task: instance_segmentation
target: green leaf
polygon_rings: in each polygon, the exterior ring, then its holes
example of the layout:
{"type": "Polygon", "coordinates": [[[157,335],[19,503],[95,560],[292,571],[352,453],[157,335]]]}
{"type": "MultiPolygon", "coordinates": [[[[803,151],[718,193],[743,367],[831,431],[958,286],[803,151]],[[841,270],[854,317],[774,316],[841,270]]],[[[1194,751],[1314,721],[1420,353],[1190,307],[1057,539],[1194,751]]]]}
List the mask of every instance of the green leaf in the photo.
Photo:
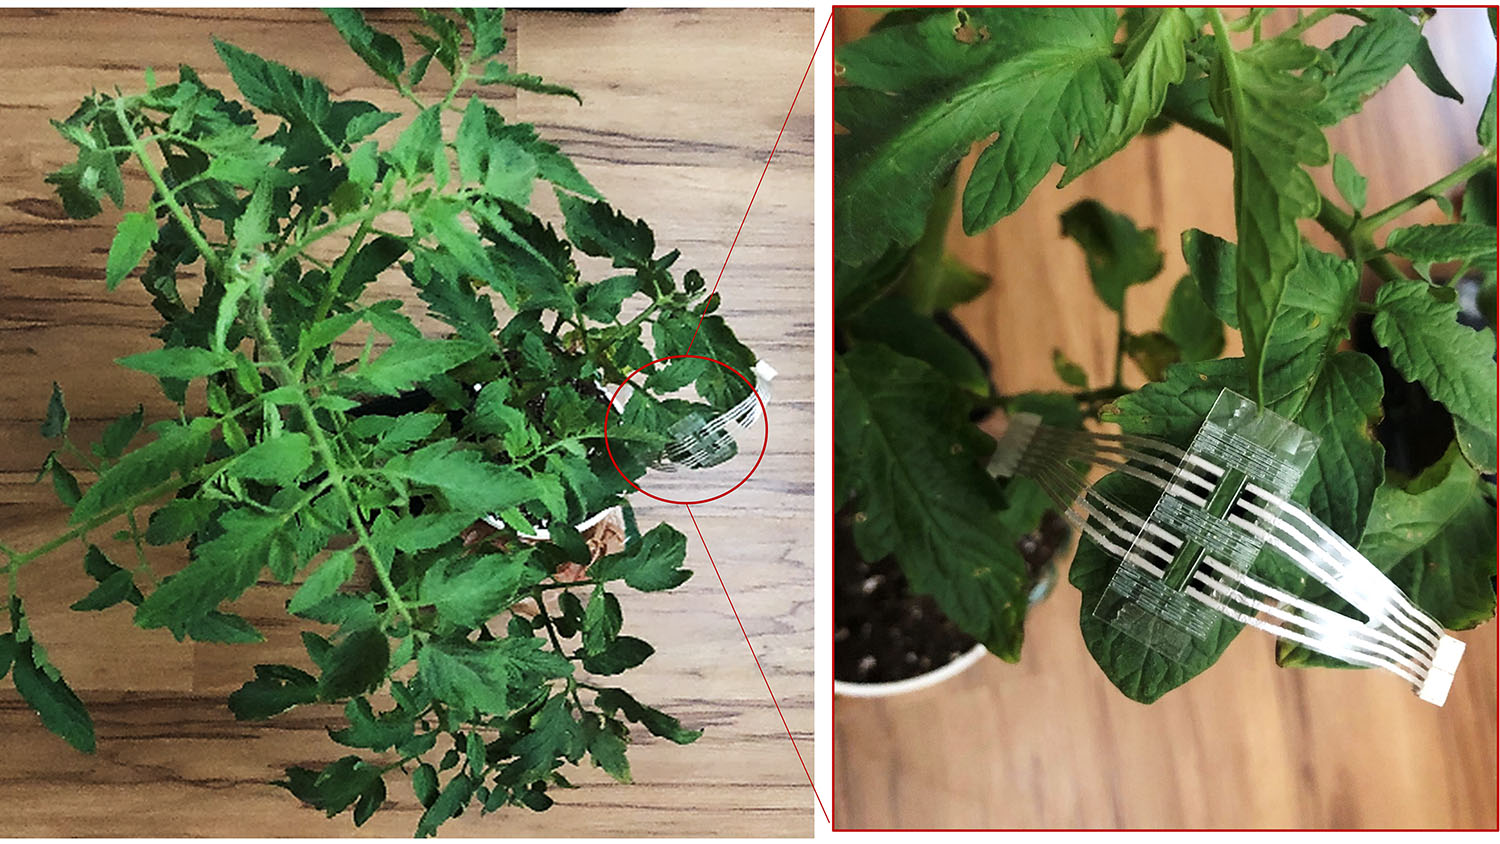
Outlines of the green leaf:
{"type": "Polygon", "coordinates": [[[156,546],[167,545],[184,539],[202,527],[217,508],[218,502],[208,499],[177,499],[166,504],[151,514],[145,534],[146,542],[156,546]]]}
{"type": "Polygon", "coordinates": [[[311,441],[307,435],[299,432],[284,432],[279,435],[262,441],[240,454],[226,471],[231,475],[283,486],[295,481],[312,463],[311,441]]]}
{"type": "Polygon", "coordinates": [[[574,90],[564,86],[546,83],[541,77],[531,74],[511,72],[506,64],[491,61],[486,65],[482,74],[477,81],[481,85],[503,85],[534,93],[567,96],[573,98],[582,106],[582,97],[574,90]]]}
{"type": "Polygon", "coordinates": [[[1053,370],[1064,383],[1082,389],[1088,387],[1088,376],[1081,366],[1066,357],[1060,349],[1053,349],[1052,362],[1053,370]]]}
{"type": "Polygon", "coordinates": [[[1180,279],[1168,300],[1161,322],[1162,331],[1176,346],[1183,362],[1192,362],[1216,358],[1222,353],[1225,340],[1224,325],[1207,304],[1193,276],[1188,275],[1180,279]]]}
{"type": "Polygon", "coordinates": [[[961,343],[946,332],[930,317],[917,314],[903,297],[892,296],[878,300],[844,323],[845,330],[852,336],[861,340],[879,342],[904,355],[923,360],[961,387],[976,395],[985,396],[993,392],[989,378],[972,353],[961,343]]]}
{"type": "Polygon", "coordinates": [[[628,760],[626,756],[627,744],[625,740],[606,729],[596,732],[590,740],[588,750],[590,756],[597,765],[603,769],[615,780],[622,783],[631,783],[632,779],[628,760]]]}
{"type": "MultiPolygon", "coordinates": [[[[440,105],[433,105],[420,113],[402,133],[386,155],[408,181],[415,181],[429,173],[433,173],[436,166],[436,158],[442,147],[443,140],[440,120],[441,110],[440,105]]],[[[442,168],[446,173],[446,162],[442,168]]]]}
{"type": "Polygon", "coordinates": [[[508,381],[498,380],[485,385],[476,397],[472,414],[468,421],[469,426],[478,433],[501,439],[505,452],[515,457],[520,457],[532,453],[539,445],[539,435],[523,411],[510,403],[511,385],[508,381]]]}
{"type": "Polygon", "coordinates": [[[877,345],[859,345],[835,361],[836,416],[841,420],[835,431],[835,469],[858,491],[853,535],[863,558],[875,560],[894,554],[916,593],[933,595],[943,613],[1001,657],[1014,662],[1019,655],[1028,584],[1025,566],[1010,537],[994,521],[1000,502],[999,486],[982,466],[994,441],[967,421],[972,400],[926,364],[877,345]]]}
{"type": "Polygon", "coordinates": [[[346,746],[371,749],[378,752],[400,745],[413,737],[415,722],[403,709],[396,709],[377,717],[367,699],[363,697],[350,699],[344,710],[349,726],[341,730],[329,730],[329,735],[337,742],[346,746]]]}
{"type": "Polygon", "coordinates": [[[165,580],[137,609],[134,622],[143,628],[169,627],[180,638],[189,623],[214,611],[221,602],[237,598],[256,582],[262,569],[273,563],[273,555],[286,553],[285,521],[277,514],[265,514],[242,509],[228,511],[218,519],[219,535],[193,547],[193,559],[188,566],[165,580]]]}
{"type": "Polygon", "coordinates": [[[618,674],[641,664],[655,652],[653,647],[645,641],[629,636],[620,636],[600,652],[585,655],[582,661],[583,668],[591,673],[601,675],[611,675],[618,674]]]}
{"type": "Polygon", "coordinates": [[[893,245],[901,248],[919,240],[936,191],[973,143],[999,133],[978,158],[963,195],[964,229],[973,234],[1016,209],[1054,163],[1069,163],[1079,138],[1090,148],[1106,133],[1110,100],[1119,84],[1120,69],[1110,56],[1119,19],[1111,9],[973,9],[935,14],[886,26],[836,52],[836,72],[849,84],[840,88],[835,118],[848,132],[836,138],[835,247],[839,262],[855,266],[873,261],[893,245]]]}
{"type": "Polygon", "coordinates": [[[1446,77],[1437,62],[1426,36],[1422,35],[1418,39],[1409,60],[1409,64],[1417,78],[1431,91],[1440,96],[1462,103],[1463,97],[1446,77]]]}
{"type": "Polygon", "coordinates": [[[184,426],[168,422],[152,426],[158,433],[157,439],[126,454],[120,461],[103,472],[74,508],[69,523],[77,524],[87,520],[120,501],[141,493],[167,480],[174,471],[188,472],[201,464],[210,444],[209,430],[212,422],[204,417],[184,426]]]}
{"type": "Polygon", "coordinates": [[[439,791],[435,769],[431,765],[423,763],[413,772],[412,781],[413,790],[420,804],[426,807],[431,806],[438,796],[439,791]]]}
{"type": "Polygon", "coordinates": [[[564,695],[555,695],[547,700],[529,721],[531,731],[517,740],[512,749],[518,759],[499,775],[502,780],[525,781],[539,778],[557,767],[559,757],[577,762],[583,754],[583,732],[564,695]]]}
{"type": "Polygon", "coordinates": [[[110,424],[101,435],[101,440],[94,450],[98,456],[110,459],[118,458],[139,431],[144,421],[144,407],[140,404],[134,413],[121,417],[110,424]]]}
{"type": "Polygon", "coordinates": [[[69,606],[76,611],[91,611],[102,610],[128,600],[134,595],[136,603],[141,600],[141,595],[135,585],[132,573],[123,569],[115,572],[101,582],[88,595],[69,606]]]}
{"type": "Polygon", "coordinates": [[[654,235],[643,220],[632,220],[602,201],[591,202],[559,191],[557,197],[565,218],[565,230],[568,237],[578,249],[587,255],[611,258],[615,267],[641,268],[650,266],[655,249],[654,235]]]}
{"type": "Polygon", "coordinates": [[[1072,206],[1060,216],[1063,234],[1074,239],[1084,250],[1090,275],[1096,294],[1103,303],[1117,313],[1123,309],[1126,287],[1152,280],[1160,271],[1164,258],[1157,245],[1156,232],[1150,229],[1142,231],[1126,216],[1109,210],[1095,200],[1084,200],[1072,206]]]}
{"type": "MultiPolygon", "coordinates": [[[[1484,485],[1475,469],[1452,446],[1442,458],[1405,485],[1388,483],[1376,491],[1366,530],[1357,550],[1445,629],[1467,629],[1495,616],[1494,568],[1495,510],[1484,498],[1484,485]]],[[[1277,663],[1290,667],[1313,666],[1355,667],[1305,648],[1284,643],[1277,650],[1277,663]]],[[[1309,599],[1343,612],[1351,612],[1343,600],[1315,582],[1303,594],[1309,599]]]]}
{"type": "Polygon", "coordinates": [[[398,550],[412,552],[437,547],[456,538],[476,520],[471,512],[425,512],[418,515],[401,518],[392,529],[391,537],[398,550]]]}
{"type": "Polygon", "coordinates": [[[523,554],[491,554],[475,557],[446,557],[428,570],[421,580],[420,600],[435,607],[440,622],[452,629],[470,630],[497,616],[517,601],[522,591],[541,582],[545,573],[530,565],[528,555],[523,554]]]}
{"type": "Polygon", "coordinates": [[[623,623],[622,612],[618,600],[600,585],[592,591],[584,613],[582,628],[584,649],[590,653],[598,653],[609,647],[617,638],[623,623]]]}
{"type": "Polygon", "coordinates": [[[235,368],[235,358],[234,354],[193,347],[177,347],[160,349],[121,358],[117,360],[120,365],[161,378],[188,380],[235,368]]]}
{"type": "Polygon", "coordinates": [[[81,500],[82,492],[77,480],[58,460],[54,459],[50,461],[50,473],[55,493],[61,503],[70,507],[75,506],[81,500]]]}
{"type": "MultiPolygon", "coordinates": [[[[16,689],[29,706],[38,714],[44,726],[76,749],[85,753],[94,753],[96,745],[94,724],[86,708],[55,667],[51,665],[40,645],[32,638],[17,643],[11,675],[16,689]]],[[[13,619],[20,604],[15,601],[12,605],[13,619]]]]}
{"type": "Polygon", "coordinates": [[[618,711],[633,722],[641,723],[654,735],[665,738],[678,744],[690,744],[702,735],[702,730],[690,730],[683,728],[677,719],[640,703],[623,690],[615,688],[603,688],[598,691],[595,703],[606,715],[618,711]]]}
{"type": "Polygon", "coordinates": [[[246,100],[258,109],[283,117],[294,124],[308,124],[321,127],[329,117],[331,109],[328,90],[319,80],[292,71],[280,64],[269,61],[233,45],[215,39],[214,46],[246,100]]]}
{"type": "Polygon", "coordinates": [[[1410,226],[1392,231],[1386,241],[1386,250],[1407,258],[1415,264],[1427,264],[1452,261],[1477,261],[1488,266],[1495,263],[1496,239],[1494,226],[1470,223],[1410,226]]]}
{"type": "Polygon", "coordinates": [[[477,292],[472,284],[464,277],[459,266],[445,256],[437,256],[422,250],[416,253],[409,267],[409,274],[417,287],[419,297],[429,305],[430,312],[457,330],[462,338],[486,345],[493,345],[492,335],[498,327],[493,303],[488,295],[477,292]]]}
{"type": "Polygon", "coordinates": [[[1236,251],[1233,243],[1196,229],[1189,229],[1182,234],[1182,249],[1190,274],[1198,288],[1199,295],[1216,317],[1231,328],[1238,328],[1238,316],[1236,308],[1236,251]]]}
{"type": "Polygon", "coordinates": [[[289,602],[286,609],[289,613],[298,614],[330,597],[354,575],[356,561],[351,548],[336,551],[310,574],[289,602]]]}
{"type": "Polygon", "coordinates": [[[386,634],[373,626],[353,629],[337,643],[324,662],[324,670],[319,682],[319,697],[324,700],[336,700],[360,695],[378,688],[386,679],[390,657],[390,643],[386,634]]]}
{"type": "Polygon", "coordinates": [[[1323,125],[1332,125],[1360,110],[1365,100],[1385,86],[1415,55],[1426,44],[1420,29],[1403,9],[1361,9],[1370,20],[1328,46],[1326,60],[1329,70],[1316,65],[1303,74],[1310,80],[1320,81],[1327,95],[1315,110],[1323,125]]]}
{"type": "Polygon", "coordinates": [[[40,427],[41,436],[45,438],[55,438],[63,436],[67,432],[70,417],[65,405],[63,392],[57,383],[53,382],[52,389],[45,415],[40,427]]]}
{"type": "Polygon", "coordinates": [[[1374,435],[1374,426],[1382,416],[1383,379],[1378,366],[1369,356],[1353,352],[1336,352],[1322,369],[1296,421],[1303,427],[1318,434],[1322,440],[1293,497],[1308,502],[1309,508],[1319,519],[1352,544],[1357,544],[1363,532],[1375,492],[1384,480],[1384,450],[1374,435]]]}
{"type": "Polygon", "coordinates": [[[395,38],[375,30],[366,22],[363,13],[356,9],[340,8],[329,8],[323,10],[340,34],[353,50],[377,75],[393,84],[398,84],[398,78],[405,68],[405,62],[401,45],[395,38]]]}
{"type": "Polygon", "coordinates": [[[436,442],[414,452],[393,457],[384,468],[383,472],[441,491],[451,510],[476,515],[497,513],[536,498],[539,491],[535,481],[512,468],[491,463],[478,451],[454,448],[459,444],[450,439],[436,442]]]}
{"type": "Polygon", "coordinates": [[[432,642],[418,651],[419,676],[436,697],[446,702],[458,713],[506,714],[511,707],[508,685],[524,673],[543,678],[570,676],[573,666],[557,654],[540,651],[541,639],[503,639],[486,642],[432,642]]]}
{"type": "Polygon", "coordinates": [[[212,611],[191,621],[186,626],[186,635],[196,641],[223,644],[247,644],[263,642],[265,638],[257,629],[242,617],[229,613],[212,611]]]}
{"type": "Polygon", "coordinates": [[[668,524],[663,523],[656,526],[618,553],[602,557],[590,566],[590,578],[601,581],[622,579],[632,588],[642,591],[661,591],[675,588],[691,577],[692,571],[681,568],[685,559],[686,537],[668,524]]]}
{"type": "Polygon", "coordinates": [[[1495,339],[1491,329],[1476,331],[1457,322],[1458,305],[1451,289],[1433,287],[1421,282],[1392,282],[1381,286],[1376,293],[1376,313],[1371,327],[1378,342],[1389,351],[1392,364],[1407,380],[1418,382],[1453,415],[1456,428],[1461,421],[1481,432],[1477,438],[1458,440],[1466,458],[1483,471],[1495,471],[1496,386],[1495,339]]]}
{"type": "Polygon", "coordinates": [[[1234,208],[1239,239],[1236,264],[1238,321],[1249,366],[1251,397],[1263,404],[1266,400],[1263,378],[1271,329],[1290,273],[1302,253],[1302,242],[1297,220],[1317,215],[1321,197],[1303,165],[1318,166],[1327,162],[1328,148],[1318,121],[1318,107],[1325,95],[1323,87],[1303,73],[1319,58],[1317,49],[1297,43],[1271,38],[1237,52],[1222,41],[1212,78],[1214,110],[1224,119],[1234,161],[1234,208]]]}
{"type": "Polygon", "coordinates": [[[1187,66],[1185,45],[1199,30],[1185,10],[1173,8],[1141,9],[1143,20],[1128,36],[1122,61],[1125,73],[1117,95],[1110,106],[1107,128],[1095,143],[1083,149],[1069,161],[1058,187],[1065,186],[1079,175],[1118,152],[1146,126],[1147,122],[1159,114],[1165,102],[1169,87],[1183,81],[1187,66]]]}
{"type": "Polygon", "coordinates": [[[148,214],[137,212],[128,212],[123,215],[117,226],[115,237],[111,244],[106,263],[106,288],[111,291],[138,265],[156,239],[157,227],[154,218],[148,214]]]}
{"type": "Polygon", "coordinates": [[[1366,535],[1358,550],[1393,580],[1415,603],[1447,629],[1469,629],[1495,616],[1496,598],[1493,581],[1496,522],[1494,506],[1486,501],[1485,485],[1477,472],[1452,450],[1404,487],[1384,486],[1377,493],[1366,535]]]}
{"type": "Polygon", "coordinates": [[[1334,182],[1341,195],[1354,211],[1362,212],[1366,203],[1366,194],[1367,180],[1358,171],[1350,160],[1341,153],[1335,153],[1333,157],[1333,176],[1334,182]]]}
{"type": "MultiPolygon", "coordinates": [[[[1110,681],[1131,700],[1150,703],[1210,667],[1220,656],[1240,630],[1238,625],[1216,614],[1203,639],[1194,639],[1180,659],[1164,655],[1094,614],[1120,561],[1085,536],[1081,540],[1069,570],[1068,579],[1081,592],[1080,625],[1085,645],[1110,681]]],[[[1115,473],[1096,482],[1095,489],[1128,506],[1150,506],[1150,502],[1120,498],[1123,477],[1115,473]]]]}
{"type": "Polygon", "coordinates": [[[413,338],[399,340],[373,361],[359,368],[358,373],[361,379],[383,394],[394,395],[428,379],[444,373],[485,353],[485,347],[471,341],[454,339],[438,340],[413,338]]]}

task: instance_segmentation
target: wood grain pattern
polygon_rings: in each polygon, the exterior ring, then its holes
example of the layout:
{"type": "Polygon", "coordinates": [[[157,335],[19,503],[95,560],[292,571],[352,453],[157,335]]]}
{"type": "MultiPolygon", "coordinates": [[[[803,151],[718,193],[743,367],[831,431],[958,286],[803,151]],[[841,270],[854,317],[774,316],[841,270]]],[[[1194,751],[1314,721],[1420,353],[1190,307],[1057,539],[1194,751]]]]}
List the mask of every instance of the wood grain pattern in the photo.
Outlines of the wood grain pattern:
{"type": "MultiPolygon", "coordinates": [[[[210,84],[231,85],[209,42],[214,35],[323,78],[335,95],[400,108],[315,11],[270,10],[0,12],[0,407],[0,535],[12,546],[33,547],[64,524],[65,514],[31,478],[49,447],[35,432],[52,379],[65,388],[76,431],[88,442],[111,419],[144,402],[152,419],[171,410],[148,378],[113,367],[113,358],[153,347],[150,301],[133,281],[107,295],[101,274],[118,211],[84,222],[65,221],[42,176],[70,157],[46,119],[64,117],[90,87],[136,89],[148,64],[167,77],[179,61],[195,66],[210,84]]],[[[269,783],[288,764],[324,764],[342,754],[322,731],[341,717],[331,709],[308,708],[261,724],[236,724],[222,701],[261,662],[305,663],[296,625],[281,609],[292,589],[264,583],[237,606],[268,635],[263,646],[237,647],[174,643],[163,631],[137,631],[123,608],[83,615],[66,607],[89,589],[74,547],[21,572],[37,635],[92,709],[101,739],[97,756],[76,755],[45,731],[6,683],[0,694],[0,788],[10,836],[144,835],[407,836],[421,810],[404,784],[393,787],[387,808],[357,832],[346,816],[327,821],[269,783]]],[[[716,274],[807,61],[811,16],[806,10],[738,11],[630,10],[615,16],[522,11],[511,16],[507,62],[579,90],[586,104],[529,94],[485,93],[508,117],[536,123],[620,209],[652,221],[658,243],[682,248],[679,266],[716,274]]],[[[446,835],[802,836],[812,832],[811,792],[684,509],[641,499],[637,514],[646,525],[665,519],[690,535],[691,582],[669,595],[621,594],[628,624],[657,646],[657,655],[624,685],[706,733],[695,746],[679,747],[644,735],[630,754],[636,785],[621,787],[589,768],[545,815],[510,809],[481,819],[475,812],[443,827],[446,835]]],[[[777,367],[769,449],[754,478],[733,495],[693,509],[810,766],[813,760],[811,429],[812,107],[805,96],[793,116],[722,284],[723,312],[746,342],[777,367]]],[[[691,498],[749,470],[744,454],[707,476],[678,475],[648,489],[665,496],[691,498]]],[[[411,298],[398,274],[381,279],[375,295],[411,298]]],[[[411,14],[380,10],[371,16],[400,30],[411,14]]],[[[130,196],[144,198],[144,180],[131,179],[130,196]]],[[[169,572],[184,561],[166,556],[156,566],[169,572]]]]}
{"type": "MultiPolygon", "coordinates": [[[[838,828],[1015,827],[1495,828],[1496,816],[1496,623],[1458,634],[1469,647],[1447,706],[1439,710],[1417,700],[1400,681],[1380,672],[1281,670],[1272,662],[1273,640],[1253,630],[1238,638],[1215,667],[1150,707],[1130,702],[1113,688],[1092,661],[1078,633],[1079,593],[1065,583],[1029,618],[1022,662],[1011,666],[990,657],[940,688],[882,701],[838,698],[835,713],[835,819],[838,828]]],[[[995,363],[994,380],[1001,393],[1060,388],[1049,359],[1055,346],[1082,365],[1096,383],[1108,383],[1113,364],[1114,316],[1093,298],[1081,250],[1059,234],[1058,214],[1080,198],[1093,197],[1158,231],[1168,261],[1159,281],[1129,290],[1128,319],[1132,331],[1154,329],[1172,285],[1184,272],[1177,235],[1190,226],[1233,238],[1229,153],[1184,129],[1140,140],[1064,190],[1054,190],[1059,167],[1020,211],[976,238],[952,231],[948,246],[967,262],[994,275],[996,286],[957,315],[995,363]]],[[[1407,70],[1330,136],[1331,147],[1348,155],[1369,178],[1369,208],[1379,208],[1434,180],[1475,153],[1473,130],[1495,69],[1495,46],[1481,10],[1443,10],[1427,29],[1440,64],[1467,98],[1462,106],[1432,96],[1407,70]]],[[[1350,25],[1331,19],[1315,29],[1317,43],[1329,43],[1350,25]]],[[[869,27],[869,12],[840,19],[842,39],[869,27]]],[[[1325,167],[1316,177],[1331,196],[1331,181],[1325,167]]],[[[1128,378],[1138,385],[1142,377],[1127,363],[1128,378]]]]}

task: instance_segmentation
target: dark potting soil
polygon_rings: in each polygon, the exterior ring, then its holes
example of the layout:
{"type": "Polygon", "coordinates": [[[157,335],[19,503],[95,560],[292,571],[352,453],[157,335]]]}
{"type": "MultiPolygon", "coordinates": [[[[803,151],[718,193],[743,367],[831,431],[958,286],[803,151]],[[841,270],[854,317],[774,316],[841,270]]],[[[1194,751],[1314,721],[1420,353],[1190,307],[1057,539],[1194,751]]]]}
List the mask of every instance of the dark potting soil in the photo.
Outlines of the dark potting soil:
{"type": "MultiPolygon", "coordinates": [[[[860,558],[849,530],[850,512],[836,516],[835,585],[834,603],[835,623],[835,678],[841,681],[864,683],[895,682],[939,669],[974,647],[977,641],[958,628],[940,611],[931,596],[913,594],[894,557],[872,562],[860,558]]],[[[1049,511],[1038,531],[1025,537],[1017,544],[1035,581],[1068,535],[1063,519],[1049,511]]]]}

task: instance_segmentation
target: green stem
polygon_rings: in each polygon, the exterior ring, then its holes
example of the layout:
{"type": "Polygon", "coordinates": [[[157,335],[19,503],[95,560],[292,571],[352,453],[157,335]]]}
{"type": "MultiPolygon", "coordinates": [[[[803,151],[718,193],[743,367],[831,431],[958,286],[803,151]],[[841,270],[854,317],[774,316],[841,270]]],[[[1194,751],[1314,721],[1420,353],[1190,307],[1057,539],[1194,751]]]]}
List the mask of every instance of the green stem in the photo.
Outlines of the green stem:
{"type": "MultiPolygon", "coordinates": [[[[543,620],[554,648],[559,655],[566,657],[566,653],[561,644],[560,639],[545,606],[538,589],[533,588],[533,597],[538,607],[539,613],[543,620]]],[[[582,711],[583,707],[575,686],[570,682],[569,688],[578,709],[582,711]]]]}
{"type": "Polygon", "coordinates": [[[130,497],[38,547],[24,553],[7,552],[11,559],[9,567],[12,572],[80,537],[126,512],[148,503],[165,494],[176,490],[215,472],[233,458],[226,458],[199,467],[187,477],[170,478],[130,497]]]}
{"type": "Polygon", "coordinates": [[[1125,355],[1127,335],[1124,299],[1122,294],[1120,307],[1117,313],[1117,337],[1112,386],[1116,388],[1123,387],[1123,362],[1125,355]]]}
{"type": "Polygon", "coordinates": [[[571,582],[561,583],[543,584],[533,587],[535,591],[541,591],[557,589],[565,589],[577,587],[582,587],[603,585],[605,581],[591,580],[580,580],[571,582]]]}
{"type": "MultiPolygon", "coordinates": [[[[334,265],[310,324],[315,325],[327,317],[336,296],[359,248],[370,231],[373,221],[368,218],[362,221],[343,253],[334,265]]],[[[297,379],[301,378],[305,370],[306,364],[314,350],[309,349],[299,352],[293,357],[292,368],[297,379]]]]}
{"type": "Polygon", "coordinates": [[[1359,225],[1359,229],[1367,235],[1432,198],[1443,195],[1446,191],[1463,183],[1495,161],[1495,149],[1488,148],[1452,172],[1445,176],[1382,209],[1367,216],[1359,225]]]}
{"type": "Polygon", "coordinates": [[[158,585],[160,581],[151,567],[145,555],[141,542],[141,534],[135,516],[134,508],[127,513],[127,519],[138,564],[136,574],[145,573],[153,585],[158,585]]]}
{"type": "Polygon", "coordinates": [[[223,268],[220,258],[211,247],[191,216],[177,200],[151,159],[147,150],[140,142],[127,118],[122,100],[116,99],[114,103],[117,120],[123,132],[130,141],[132,151],[165,204],[203,257],[206,265],[216,273],[222,275],[223,268]]]}
{"type": "MultiPolygon", "coordinates": [[[[309,401],[305,390],[298,388],[293,391],[293,401],[302,416],[313,445],[328,476],[328,480],[343,503],[349,515],[359,543],[366,549],[377,576],[390,601],[408,625],[414,625],[414,619],[390,577],[389,563],[382,558],[360,517],[353,497],[348,488],[347,480],[309,401]]],[[[289,385],[296,384],[296,376],[292,373],[264,315],[263,300],[258,295],[252,309],[257,341],[284,382],[289,385]]]]}
{"type": "MultiPolygon", "coordinates": [[[[1385,281],[1404,279],[1404,275],[1387,259],[1377,254],[1372,242],[1357,241],[1354,237],[1354,218],[1342,210],[1329,197],[1320,194],[1320,209],[1315,221],[1336,240],[1351,259],[1361,260],[1370,267],[1385,281]]],[[[1216,123],[1201,119],[1188,112],[1176,109],[1163,110],[1165,115],[1175,122],[1227,149],[1232,149],[1232,144],[1224,128],[1216,123]]]]}
{"type": "Polygon", "coordinates": [[[1304,32],[1321,21],[1339,11],[1337,7],[1319,8],[1308,15],[1299,18],[1299,20],[1280,33],[1279,38],[1298,38],[1304,32]]]}

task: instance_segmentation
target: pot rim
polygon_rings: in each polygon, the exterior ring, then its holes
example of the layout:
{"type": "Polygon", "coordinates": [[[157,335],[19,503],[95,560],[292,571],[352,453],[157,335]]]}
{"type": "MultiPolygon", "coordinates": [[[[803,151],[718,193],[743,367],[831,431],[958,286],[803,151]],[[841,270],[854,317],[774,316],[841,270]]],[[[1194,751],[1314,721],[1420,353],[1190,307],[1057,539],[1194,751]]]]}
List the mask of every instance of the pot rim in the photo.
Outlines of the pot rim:
{"type": "Polygon", "coordinates": [[[988,652],[983,644],[976,643],[972,648],[939,668],[916,676],[896,681],[869,683],[834,680],[835,695],[870,698],[895,696],[931,687],[956,676],[980,660],[988,652]]]}

